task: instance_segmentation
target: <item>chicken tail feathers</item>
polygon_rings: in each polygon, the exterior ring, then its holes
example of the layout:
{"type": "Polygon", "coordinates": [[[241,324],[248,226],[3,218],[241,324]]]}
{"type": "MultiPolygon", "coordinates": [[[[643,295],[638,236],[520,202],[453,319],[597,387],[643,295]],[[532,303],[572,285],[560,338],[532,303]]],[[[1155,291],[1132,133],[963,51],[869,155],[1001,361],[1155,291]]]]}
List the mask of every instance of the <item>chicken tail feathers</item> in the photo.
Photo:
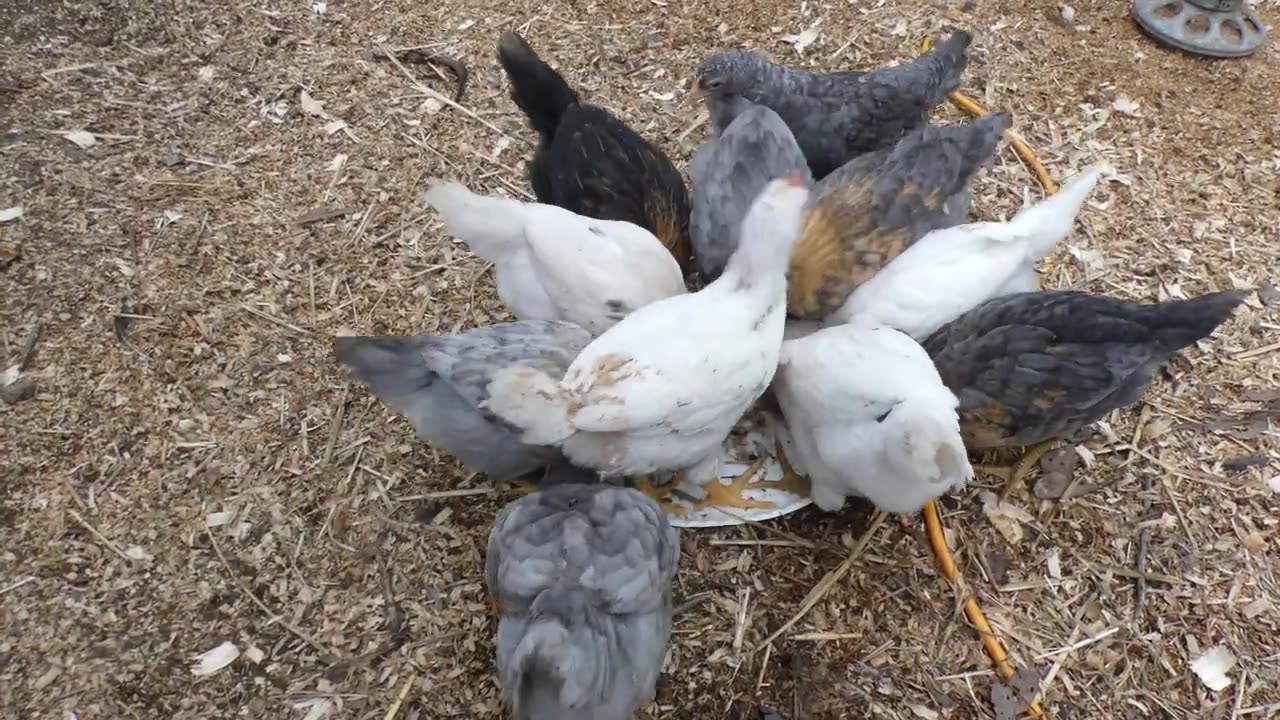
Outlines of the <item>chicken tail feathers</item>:
{"type": "Polygon", "coordinates": [[[513,199],[475,194],[459,183],[452,181],[430,180],[428,189],[421,197],[420,201],[433,207],[443,218],[448,233],[466,243],[472,252],[491,262],[496,262],[515,253],[524,244],[525,204],[513,199]]]}
{"type": "Polygon", "coordinates": [[[566,628],[555,620],[541,620],[530,625],[514,650],[505,670],[502,682],[512,704],[512,717],[551,717],[563,713],[568,701],[578,700],[569,670],[570,638],[566,628]]]}
{"type": "Polygon", "coordinates": [[[1058,192],[1031,206],[1022,209],[1007,222],[1001,232],[1007,241],[1020,241],[1026,245],[1026,257],[1034,262],[1051,252],[1055,245],[1068,235],[1076,218],[1101,177],[1113,173],[1109,167],[1094,166],[1074,176],[1061,186],[1058,192]]]}
{"type": "Polygon", "coordinates": [[[338,362],[349,369],[355,378],[369,387],[376,396],[409,418],[417,426],[431,387],[439,378],[423,357],[422,351],[429,339],[410,337],[337,337],[334,346],[334,353],[338,362]]]}
{"type": "Polygon", "coordinates": [[[1171,352],[1176,352],[1206,337],[1227,320],[1246,297],[1249,291],[1235,290],[1207,294],[1193,299],[1169,301],[1148,306],[1150,315],[1143,322],[1153,330],[1164,346],[1171,352]]]}
{"type": "Polygon", "coordinates": [[[486,404],[492,412],[521,430],[523,442],[534,445],[555,445],[570,437],[576,431],[569,420],[570,408],[570,396],[549,375],[535,368],[516,366],[498,370],[488,387],[490,397],[486,404]]]}
{"type": "Polygon", "coordinates": [[[964,159],[975,168],[983,163],[993,156],[999,142],[1005,131],[1012,126],[1012,117],[1006,113],[990,113],[968,123],[970,130],[967,138],[969,143],[965,146],[964,159]]]}
{"type": "Polygon", "coordinates": [[[566,711],[582,710],[598,699],[604,659],[596,657],[593,631],[573,620],[592,613],[591,601],[585,589],[556,584],[538,594],[528,611],[529,622],[507,661],[503,671],[503,687],[509,691],[514,717],[549,718],[566,716],[566,711]]]}
{"type": "Polygon", "coordinates": [[[934,59],[937,68],[935,76],[939,82],[933,104],[938,104],[949,94],[958,90],[961,84],[962,77],[968,63],[967,51],[974,37],[966,31],[958,31],[951,34],[945,41],[931,49],[928,56],[934,59]]]}
{"type": "Polygon", "coordinates": [[[531,126],[541,137],[544,145],[551,142],[562,117],[567,108],[580,102],[578,95],[567,83],[561,75],[540,58],[524,38],[513,32],[504,32],[499,43],[498,57],[512,84],[511,97],[528,118],[531,126]]]}

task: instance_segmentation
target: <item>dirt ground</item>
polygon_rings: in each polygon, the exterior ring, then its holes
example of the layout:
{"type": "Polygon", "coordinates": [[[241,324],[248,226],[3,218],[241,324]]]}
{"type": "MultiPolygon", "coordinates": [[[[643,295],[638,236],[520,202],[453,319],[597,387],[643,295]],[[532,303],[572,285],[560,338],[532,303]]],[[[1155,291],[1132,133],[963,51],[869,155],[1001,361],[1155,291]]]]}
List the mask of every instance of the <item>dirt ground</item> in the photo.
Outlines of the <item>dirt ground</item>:
{"type": "MultiPolygon", "coordinates": [[[[592,101],[612,109],[685,164],[705,131],[687,94],[694,65],[713,49],[746,43],[789,63],[826,68],[875,66],[913,55],[922,34],[963,26],[977,35],[965,89],[985,107],[1007,109],[1056,179],[1103,160],[1123,174],[1099,190],[1049,270],[1046,282],[1146,301],[1262,285],[1230,323],[1168,367],[1142,406],[1113,414],[1073,457],[1083,458],[1064,502],[1014,495],[1015,517],[989,518],[978,499],[988,480],[943,501],[948,536],[965,576],[958,593],[975,594],[1017,664],[1042,676],[1046,708],[1054,718],[1256,718],[1280,716],[1279,451],[1272,422],[1280,414],[1277,269],[1280,265],[1280,52],[1274,44],[1248,60],[1208,61],[1165,51],[1137,31],[1123,2],[1057,2],[558,2],[357,0],[232,2],[8,0],[0,6],[0,210],[22,206],[24,217],[0,223],[0,361],[16,364],[36,326],[43,328],[24,375],[35,396],[0,408],[0,716],[16,718],[499,718],[483,580],[483,548],[493,516],[513,493],[459,471],[333,365],[332,335],[452,331],[504,319],[484,266],[442,235],[437,221],[414,203],[426,176],[457,176],[476,189],[522,194],[531,133],[511,101],[493,53],[500,30],[516,27],[592,101]],[[461,112],[443,102],[457,85],[447,71],[375,60],[373,51],[421,46],[461,58],[470,72],[461,112]],[[1190,663],[1220,645],[1237,658],[1221,691],[1207,688],[1190,663]],[[195,657],[227,641],[241,655],[208,676],[193,675],[195,657]],[[803,55],[785,41],[821,21],[803,55]]],[[[811,508],[762,526],[684,532],[676,631],[652,718],[749,718],[760,703],[797,718],[1013,718],[1017,691],[998,683],[952,587],[939,578],[918,516],[888,517],[844,578],[795,627],[758,649],[865,531],[870,512],[860,506],[832,516],[811,508]]],[[[976,186],[974,217],[1001,217],[1041,191],[1007,148],[976,186]]],[[[1280,14],[1274,0],[1257,8],[1268,23],[1280,14]]]]}

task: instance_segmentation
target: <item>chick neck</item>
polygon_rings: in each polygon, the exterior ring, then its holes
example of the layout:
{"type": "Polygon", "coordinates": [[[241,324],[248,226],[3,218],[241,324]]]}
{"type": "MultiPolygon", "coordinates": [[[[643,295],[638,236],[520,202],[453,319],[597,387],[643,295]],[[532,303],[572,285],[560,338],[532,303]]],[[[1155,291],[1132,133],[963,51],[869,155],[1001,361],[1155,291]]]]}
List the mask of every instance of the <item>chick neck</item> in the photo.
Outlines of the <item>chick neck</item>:
{"type": "Polygon", "coordinates": [[[738,248],[729,259],[724,271],[712,285],[717,285],[731,291],[748,292],[771,300],[774,295],[784,295],[786,290],[786,271],[791,245],[780,237],[784,232],[776,229],[757,228],[743,234],[738,248]]]}

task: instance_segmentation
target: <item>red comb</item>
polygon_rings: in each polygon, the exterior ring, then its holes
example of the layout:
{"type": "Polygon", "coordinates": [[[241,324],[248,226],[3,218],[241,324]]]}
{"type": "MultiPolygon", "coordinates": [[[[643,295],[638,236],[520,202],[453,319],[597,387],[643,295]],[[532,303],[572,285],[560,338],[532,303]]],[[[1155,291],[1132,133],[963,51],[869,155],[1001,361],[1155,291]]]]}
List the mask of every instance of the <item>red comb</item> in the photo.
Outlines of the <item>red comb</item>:
{"type": "Polygon", "coordinates": [[[794,171],[784,178],[785,182],[790,185],[796,187],[806,187],[807,183],[805,181],[803,176],[800,171],[794,171]]]}

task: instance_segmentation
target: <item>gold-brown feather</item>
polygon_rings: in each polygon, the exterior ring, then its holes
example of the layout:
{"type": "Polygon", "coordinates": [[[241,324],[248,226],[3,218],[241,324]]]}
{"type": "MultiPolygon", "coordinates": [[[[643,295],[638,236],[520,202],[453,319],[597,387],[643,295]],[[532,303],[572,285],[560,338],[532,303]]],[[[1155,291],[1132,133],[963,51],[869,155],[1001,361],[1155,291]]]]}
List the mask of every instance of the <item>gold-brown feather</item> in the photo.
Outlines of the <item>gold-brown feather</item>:
{"type": "Polygon", "coordinates": [[[840,307],[852,291],[905,249],[910,239],[907,227],[888,226],[880,222],[882,210],[869,183],[859,180],[835,188],[818,198],[805,217],[800,238],[792,250],[788,279],[788,312],[795,317],[813,320],[822,319],[840,307]]]}
{"type": "Polygon", "coordinates": [[[690,271],[692,256],[691,243],[687,226],[679,220],[673,208],[673,202],[669,197],[661,196],[652,199],[651,221],[656,229],[655,235],[677,260],[683,275],[687,277],[690,271]]]}

